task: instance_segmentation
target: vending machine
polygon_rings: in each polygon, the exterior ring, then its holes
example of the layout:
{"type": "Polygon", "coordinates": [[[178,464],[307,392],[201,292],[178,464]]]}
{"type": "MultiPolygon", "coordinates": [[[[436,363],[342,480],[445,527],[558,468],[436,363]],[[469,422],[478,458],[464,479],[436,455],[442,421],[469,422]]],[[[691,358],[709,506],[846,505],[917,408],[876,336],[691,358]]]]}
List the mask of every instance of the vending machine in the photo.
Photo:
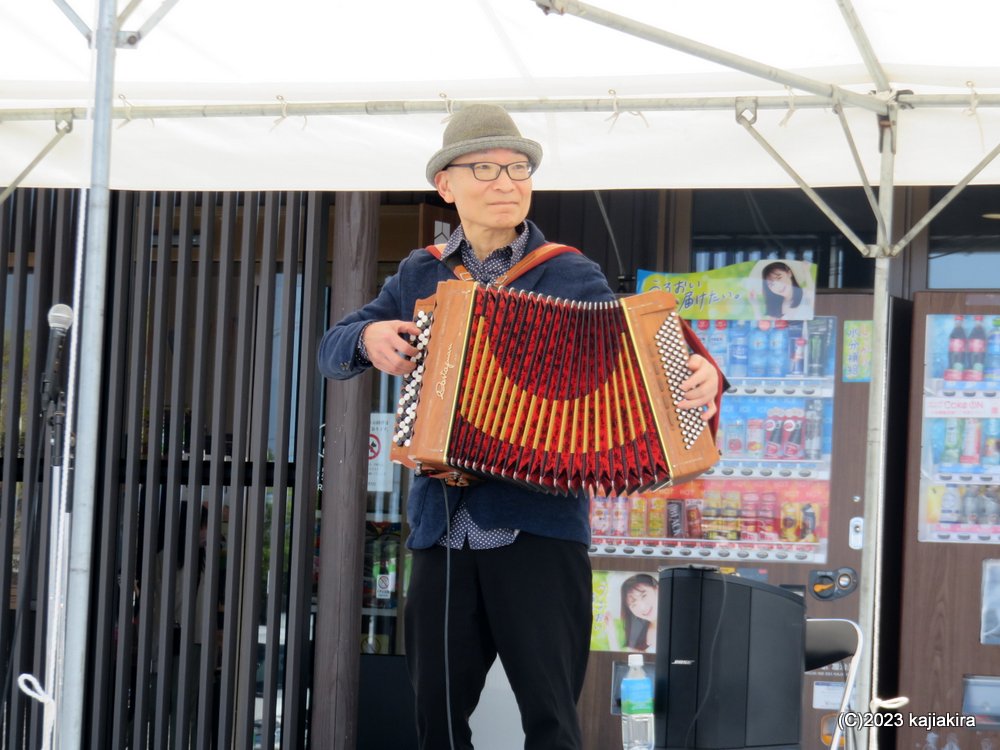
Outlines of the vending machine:
{"type": "Polygon", "coordinates": [[[928,292],[915,294],[903,572],[900,588],[902,598],[899,691],[910,698],[906,720],[897,731],[897,746],[946,750],[979,750],[999,745],[1000,733],[1000,293],[978,292],[928,292]]]}
{"type": "MultiPolygon", "coordinates": [[[[655,622],[642,622],[641,603],[658,570],[666,566],[709,565],[725,573],[784,587],[804,598],[807,617],[840,617],[859,620],[862,550],[871,540],[864,533],[866,438],[873,341],[871,294],[840,292],[816,295],[814,315],[806,320],[697,319],[690,322],[726,374],[731,387],[724,397],[718,439],[721,461],[700,479],[663,490],[626,497],[594,497],[592,509],[595,614],[591,661],[582,711],[589,747],[612,747],[620,723],[614,715],[614,682],[629,651],[642,650],[653,664],[655,622]]],[[[805,674],[802,713],[802,747],[817,750],[830,744],[845,679],[845,665],[840,664],[805,674]]],[[[900,309],[893,325],[908,325],[908,316],[900,309]]]]}

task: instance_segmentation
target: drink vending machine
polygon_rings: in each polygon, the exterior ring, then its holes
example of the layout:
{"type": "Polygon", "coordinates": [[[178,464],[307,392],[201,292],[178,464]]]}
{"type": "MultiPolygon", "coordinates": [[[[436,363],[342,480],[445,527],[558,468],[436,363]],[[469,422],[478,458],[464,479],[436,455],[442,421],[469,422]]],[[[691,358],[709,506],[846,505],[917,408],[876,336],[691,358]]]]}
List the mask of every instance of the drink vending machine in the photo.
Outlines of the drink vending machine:
{"type": "Polygon", "coordinates": [[[977,750],[995,742],[1000,726],[1000,292],[925,292],[915,295],[905,507],[906,511],[903,569],[900,584],[901,604],[899,693],[910,697],[909,721],[897,731],[898,747],[930,746],[952,750],[977,750]]]}
{"type": "MultiPolygon", "coordinates": [[[[592,499],[592,518],[595,616],[591,660],[584,697],[604,710],[583,711],[586,735],[599,747],[610,746],[615,726],[606,706],[613,662],[623,660],[621,651],[642,650],[654,659],[655,622],[643,621],[641,602],[647,597],[657,570],[666,566],[711,565],[726,573],[786,587],[804,597],[807,616],[858,619],[862,549],[866,541],[863,528],[868,396],[872,351],[871,294],[825,293],[816,296],[814,316],[807,320],[693,320],[692,325],[724,371],[732,387],[724,397],[718,439],[721,461],[699,479],[655,492],[592,499]]],[[[845,674],[842,664],[807,674],[803,700],[802,747],[818,750],[831,740],[845,674]]]]}

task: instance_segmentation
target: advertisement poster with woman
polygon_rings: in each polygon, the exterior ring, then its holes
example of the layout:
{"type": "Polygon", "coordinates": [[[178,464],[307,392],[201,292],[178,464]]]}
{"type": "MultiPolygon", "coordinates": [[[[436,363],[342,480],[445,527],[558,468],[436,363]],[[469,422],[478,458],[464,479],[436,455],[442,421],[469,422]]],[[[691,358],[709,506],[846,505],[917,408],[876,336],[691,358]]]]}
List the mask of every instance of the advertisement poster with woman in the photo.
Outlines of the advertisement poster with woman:
{"type": "Polygon", "coordinates": [[[768,320],[812,320],[814,315],[817,268],[815,264],[801,260],[761,259],[727,266],[709,271],[685,274],[652,272],[640,270],[637,276],[637,293],[659,289],[673,293],[677,299],[681,315],[689,319],[768,320]]]}
{"type": "Polygon", "coordinates": [[[593,627],[591,641],[591,651],[622,651],[655,653],[658,592],[658,581],[654,573],[627,571],[594,570],[593,575],[593,627]]]}

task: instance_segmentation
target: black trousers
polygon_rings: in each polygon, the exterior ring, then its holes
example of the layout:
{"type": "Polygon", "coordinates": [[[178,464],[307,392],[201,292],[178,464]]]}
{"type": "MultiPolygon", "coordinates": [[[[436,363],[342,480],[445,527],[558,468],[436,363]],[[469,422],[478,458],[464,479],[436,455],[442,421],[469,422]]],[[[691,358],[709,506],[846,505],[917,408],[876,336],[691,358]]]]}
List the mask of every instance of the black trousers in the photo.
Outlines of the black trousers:
{"type": "Polygon", "coordinates": [[[513,544],[490,550],[450,550],[450,584],[445,547],[415,550],[404,615],[407,662],[416,697],[417,733],[422,750],[448,750],[447,704],[450,699],[455,748],[473,748],[468,720],[479,700],[489,670],[498,654],[519,705],[527,750],[578,750],[582,745],[576,703],[581,693],[588,658],[592,616],[592,574],[587,548],[582,544],[540,537],[521,532],[513,544]],[[445,595],[449,585],[448,628],[448,670],[451,690],[446,694],[444,640],[445,595]]]}

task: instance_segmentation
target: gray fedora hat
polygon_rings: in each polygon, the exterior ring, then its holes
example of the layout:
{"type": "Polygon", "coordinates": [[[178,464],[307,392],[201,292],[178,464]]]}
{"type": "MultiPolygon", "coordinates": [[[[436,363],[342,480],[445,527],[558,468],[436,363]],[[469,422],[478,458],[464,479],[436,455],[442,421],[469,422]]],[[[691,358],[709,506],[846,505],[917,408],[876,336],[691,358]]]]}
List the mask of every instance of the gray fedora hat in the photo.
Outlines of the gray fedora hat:
{"type": "Polygon", "coordinates": [[[475,104],[462,109],[451,118],[443,134],[442,147],[429,160],[426,171],[427,180],[433,185],[435,175],[455,159],[464,154],[498,148],[504,148],[524,153],[535,169],[542,159],[542,148],[537,142],[522,137],[516,125],[508,113],[501,106],[488,104],[475,104]]]}

